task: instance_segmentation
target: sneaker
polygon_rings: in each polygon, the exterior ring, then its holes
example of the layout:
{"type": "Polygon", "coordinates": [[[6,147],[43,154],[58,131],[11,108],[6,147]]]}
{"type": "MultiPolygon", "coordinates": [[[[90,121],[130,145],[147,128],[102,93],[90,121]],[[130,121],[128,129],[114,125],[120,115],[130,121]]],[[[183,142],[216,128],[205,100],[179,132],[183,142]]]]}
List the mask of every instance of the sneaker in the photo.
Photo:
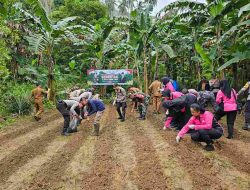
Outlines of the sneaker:
{"type": "Polygon", "coordinates": [[[118,117],[117,119],[122,119],[122,117],[118,117]]]}
{"type": "Polygon", "coordinates": [[[213,145],[211,144],[209,144],[205,146],[204,149],[204,150],[209,151],[214,151],[215,150],[213,145]]]}
{"type": "Polygon", "coordinates": [[[120,121],[123,122],[126,120],[122,118],[120,121]]]}
{"type": "Polygon", "coordinates": [[[229,139],[233,139],[233,136],[228,136],[225,138],[229,139]]]}
{"type": "Polygon", "coordinates": [[[145,117],[141,117],[141,118],[138,119],[140,120],[145,120],[145,117]]]}

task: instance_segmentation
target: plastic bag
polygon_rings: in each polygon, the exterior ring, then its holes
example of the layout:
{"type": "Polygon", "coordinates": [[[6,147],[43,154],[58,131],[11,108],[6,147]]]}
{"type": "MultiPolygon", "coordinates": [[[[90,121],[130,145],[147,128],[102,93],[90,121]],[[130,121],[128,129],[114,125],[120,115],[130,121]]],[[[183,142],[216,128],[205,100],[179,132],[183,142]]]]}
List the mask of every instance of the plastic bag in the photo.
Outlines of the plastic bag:
{"type": "Polygon", "coordinates": [[[71,130],[75,130],[77,128],[77,124],[78,120],[76,117],[72,117],[74,118],[70,121],[69,127],[71,130]]]}

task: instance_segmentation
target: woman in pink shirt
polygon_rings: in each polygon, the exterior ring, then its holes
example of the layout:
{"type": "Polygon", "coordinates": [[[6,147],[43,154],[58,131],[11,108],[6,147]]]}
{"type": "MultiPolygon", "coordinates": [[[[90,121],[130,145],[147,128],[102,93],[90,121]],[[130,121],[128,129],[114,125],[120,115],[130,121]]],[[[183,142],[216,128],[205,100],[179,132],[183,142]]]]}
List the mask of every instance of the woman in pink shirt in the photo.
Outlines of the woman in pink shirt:
{"type": "MultiPolygon", "coordinates": [[[[183,114],[175,112],[174,116],[169,116],[169,113],[167,116],[167,120],[166,120],[164,125],[163,130],[167,130],[165,129],[170,128],[170,125],[172,125],[172,129],[174,127],[178,128],[176,122],[177,119],[178,121],[178,117],[183,117],[183,114]]],[[[162,93],[163,96],[165,101],[170,100],[178,99],[179,98],[184,95],[183,93],[179,92],[171,92],[171,90],[167,89],[169,90],[167,90],[163,92],[162,93]]],[[[185,112],[185,107],[182,107],[184,108],[180,111],[183,113],[185,112]]]]}
{"type": "Polygon", "coordinates": [[[176,91],[175,90],[175,89],[172,83],[171,82],[170,78],[168,77],[164,77],[162,80],[162,82],[164,86],[164,91],[169,90],[172,92],[176,91]]]}
{"type": "Polygon", "coordinates": [[[203,148],[208,151],[213,151],[214,149],[213,143],[213,139],[219,139],[223,134],[223,130],[222,128],[214,118],[213,114],[211,112],[201,109],[200,105],[195,103],[190,106],[191,112],[193,116],[192,116],[188,122],[182,129],[178,134],[176,138],[177,143],[179,143],[186,133],[191,132],[191,138],[193,141],[204,142],[206,143],[206,146],[203,148]]]}
{"type": "Polygon", "coordinates": [[[216,112],[215,115],[216,120],[219,121],[222,117],[226,115],[227,117],[228,136],[227,137],[228,139],[232,139],[233,137],[233,133],[234,123],[236,119],[237,111],[237,95],[236,91],[232,88],[230,86],[228,80],[223,80],[221,81],[220,82],[220,89],[217,94],[216,98],[216,102],[218,105],[223,102],[224,106],[224,109],[216,112]]]}

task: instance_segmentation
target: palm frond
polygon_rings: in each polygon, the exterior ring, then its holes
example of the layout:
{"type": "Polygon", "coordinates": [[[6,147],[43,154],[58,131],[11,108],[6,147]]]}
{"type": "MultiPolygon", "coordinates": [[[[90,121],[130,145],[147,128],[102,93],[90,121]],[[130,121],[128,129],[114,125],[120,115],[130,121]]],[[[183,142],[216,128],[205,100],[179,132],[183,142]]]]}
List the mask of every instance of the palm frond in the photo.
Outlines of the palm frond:
{"type": "Polygon", "coordinates": [[[38,53],[44,51],[46,46],[48,42],[47,41],[44,37],[44,35],[40,34],[33,34],[29,36],[27,36],[24,38],[28,41],[29,45],[29,49],[35,53],[38,53]]]}
{"type": "Polygon", "coordinates": [[[49,18],[48,13],[45,9],[41,2],[38,0],[27,0],[25,1],[31,5],[34,12],[35,16],[39,18],[44,28],[48,31],[52,31],[52,23],[50,19],[49,18]]]}

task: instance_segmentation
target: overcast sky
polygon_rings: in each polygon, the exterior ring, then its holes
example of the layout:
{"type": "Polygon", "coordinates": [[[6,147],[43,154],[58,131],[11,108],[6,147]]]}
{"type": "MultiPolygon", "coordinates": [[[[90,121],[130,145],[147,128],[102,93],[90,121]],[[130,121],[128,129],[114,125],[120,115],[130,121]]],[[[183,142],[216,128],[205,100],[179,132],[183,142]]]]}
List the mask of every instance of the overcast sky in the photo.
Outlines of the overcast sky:
{"type": "MultiPolygon", "coordinates": [[[[177,0],[158,0],[157,6],[154,8],[153,15],[157,14],[158,12],[168,4],[177,0]]],[[[205,2],[205,0],[196,0],[199,2],[205,2]]]]}

